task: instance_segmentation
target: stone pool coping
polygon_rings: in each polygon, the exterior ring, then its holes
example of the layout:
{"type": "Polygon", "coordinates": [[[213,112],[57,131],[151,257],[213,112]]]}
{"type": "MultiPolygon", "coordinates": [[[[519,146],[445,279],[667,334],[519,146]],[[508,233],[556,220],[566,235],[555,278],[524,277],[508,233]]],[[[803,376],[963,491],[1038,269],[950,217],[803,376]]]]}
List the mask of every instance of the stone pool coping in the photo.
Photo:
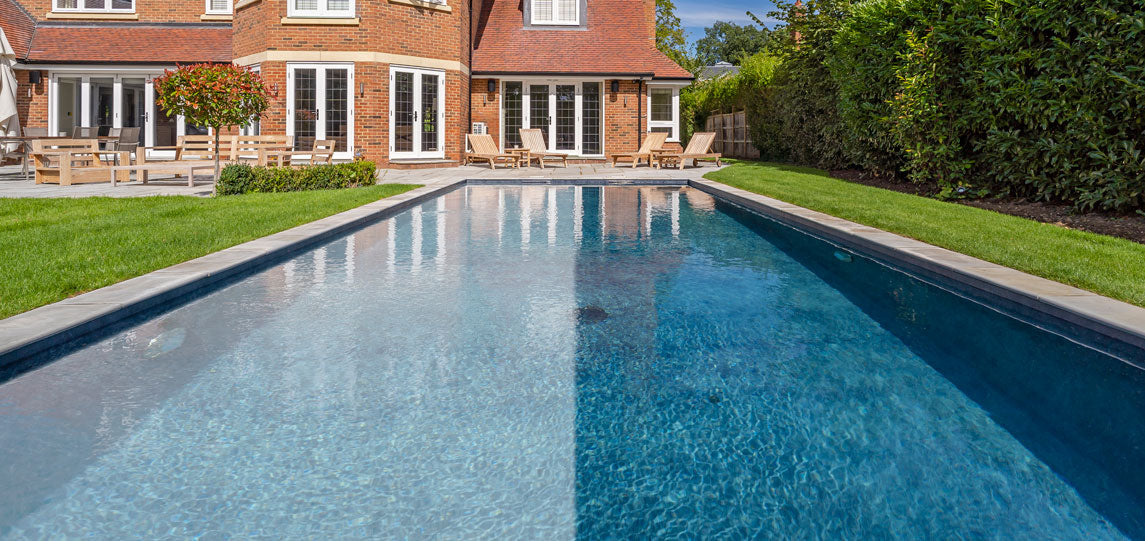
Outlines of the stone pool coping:
{"type": "MultiPolygon", "coordinates": [[[[331,238],[388,217],[467,184],[516,184],[651,186],[690,186],[730,203],[777,220],[847,248],[882,259],[909,272],[934,275],[965,288],[960,292],[984,302],[998,297],[1039,316],[1091,331],[1118,345],[1130,346],[1139,355],[1145,348],[1145,309],[1140,307],[918,241],[704,179],[674,180],[605,181],[584,179],[523,182],[519,179],[482,180],[451,179],[406,192],[281,232],[0,320],[0,368],[12,365],[106,327],[320,243],[331,238]]],[[[1145,361],[1129,358],[1136,365],[1145,369],[1145,361]]]]}
{"type": "MultiPolygon", "coordinates": [[[[942,282],[937,284],[990,306],[997,306],[996,299],[1007,301],[1022,313],[1033,316],[1031,322],[1073,338],[1068,326],[1077,326],[1102,339],[1100,345],[1138,367],[1145,368],[1145,309],[1134,305],[906,237],[705,179],[692,179],[689,185],[715,197],[771,218],[864,255],[872,255],[923,279],[928,275],[937,275],[942,282]]],[[[989,332],[989,329],[971,329],[967,332],[989,332]]]]}

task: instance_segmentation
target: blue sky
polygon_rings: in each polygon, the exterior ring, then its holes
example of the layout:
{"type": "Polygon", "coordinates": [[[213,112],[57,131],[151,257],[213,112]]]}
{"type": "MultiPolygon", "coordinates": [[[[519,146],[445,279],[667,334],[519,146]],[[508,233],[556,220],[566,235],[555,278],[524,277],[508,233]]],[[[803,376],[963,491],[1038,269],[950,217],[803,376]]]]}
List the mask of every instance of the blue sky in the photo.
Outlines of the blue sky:
{"type": "Polygon", "coordinates": [[[774,9],[774,4],[767,0],[675,0],[678,15],[685,27],[690,44],[702,37],[704,29],[717,21],[728,21],[743,25],[751,23],[751,19],[747,17],[746,11],[751,11],[758,16],[766,20],[766,14],[774,9]]]}

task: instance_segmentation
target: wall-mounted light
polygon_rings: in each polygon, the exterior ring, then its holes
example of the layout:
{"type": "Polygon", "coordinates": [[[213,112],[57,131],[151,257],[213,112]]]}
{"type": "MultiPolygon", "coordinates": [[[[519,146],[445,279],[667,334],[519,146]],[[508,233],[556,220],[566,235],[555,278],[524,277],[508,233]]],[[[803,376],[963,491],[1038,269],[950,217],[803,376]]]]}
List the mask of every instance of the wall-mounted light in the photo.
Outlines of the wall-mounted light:
{"type": "Polygon", "coordinates": [[[29,81],[31,85],[37,85],[41,83],[42,79],[42,75],[41,71],[37,70],[33,70],[29,72],[29,81]]]}
{"type": "Polygon", "coordinates": [[[490,79],[487,83],[487,90],[490,94],[496,91],[496,80],[490,79]]]}
{"type": "Polygon", "coordinates": [[[615,93],[619,92],[619,81],[614,79],[611,83],[611,92],[615,93]]]}
{"type": "Polygon", "coordinates": [[[364,97],[365,90],[364,87],[364,82],[361,82],[359,86],[359,95],[360,97],[364,97]]]}

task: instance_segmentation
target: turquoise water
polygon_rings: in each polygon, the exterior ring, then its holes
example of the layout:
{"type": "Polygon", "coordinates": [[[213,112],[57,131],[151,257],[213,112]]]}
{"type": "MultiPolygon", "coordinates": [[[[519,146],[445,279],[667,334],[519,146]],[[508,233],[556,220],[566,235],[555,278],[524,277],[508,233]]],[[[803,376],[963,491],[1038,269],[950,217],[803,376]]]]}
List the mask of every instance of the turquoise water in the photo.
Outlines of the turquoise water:
{"type": "Polygon", "coordinates": [[[0,385],[0,537],[7,538],[541,538],[899,538],[1110,539],[1142,537],[1145,378],[1131,366],[689,189],[488,186],[463,188],[58,356],[0,385]]]}

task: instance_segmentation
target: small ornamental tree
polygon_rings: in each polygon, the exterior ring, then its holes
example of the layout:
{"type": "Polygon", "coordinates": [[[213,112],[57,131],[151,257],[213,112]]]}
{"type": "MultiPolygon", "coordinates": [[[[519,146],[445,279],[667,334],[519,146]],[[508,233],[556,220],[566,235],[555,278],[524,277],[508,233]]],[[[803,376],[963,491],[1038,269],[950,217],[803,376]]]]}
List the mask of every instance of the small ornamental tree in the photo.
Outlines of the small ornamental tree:
{"type": "Polygon", "coordinates": [[[187,123],[212,128],[215,135],[215,177],[217,181],[220,173],[219,142],[221,129],[246,125],[260,116],[269,106],[270,97],[260,76],[248,68],[227,64],[197,64],[179,67],[175,71],[167,70],[164,75],[155,80],[157,103],[169,116],[182,115],[187,123]]]}

